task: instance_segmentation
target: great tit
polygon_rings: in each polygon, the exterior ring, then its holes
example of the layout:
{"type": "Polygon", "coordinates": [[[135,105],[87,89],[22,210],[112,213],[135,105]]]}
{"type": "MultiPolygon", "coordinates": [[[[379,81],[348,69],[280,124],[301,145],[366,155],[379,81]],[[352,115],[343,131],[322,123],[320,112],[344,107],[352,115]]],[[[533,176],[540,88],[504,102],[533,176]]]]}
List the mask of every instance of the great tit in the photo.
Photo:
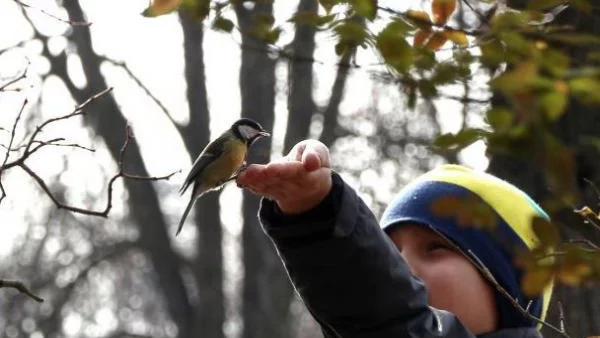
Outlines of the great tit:
{"type": "Polygon", "coordinates": [[[176,235],[178,235],[182,228],[185,220],[195,201],[206,192],[219,189],[222,185],[236,177],[235,175],[245,166],[245,161],[248,150],[252,143],[261,137],[266,137],[271,135],[258,123],[252,119],[242,118],[232,124],[232,126],[220,136],[206,146],[195,161],[180,190],[181,195],[193,184],[192,195],[190,200],[179,223],[176,235]]]}

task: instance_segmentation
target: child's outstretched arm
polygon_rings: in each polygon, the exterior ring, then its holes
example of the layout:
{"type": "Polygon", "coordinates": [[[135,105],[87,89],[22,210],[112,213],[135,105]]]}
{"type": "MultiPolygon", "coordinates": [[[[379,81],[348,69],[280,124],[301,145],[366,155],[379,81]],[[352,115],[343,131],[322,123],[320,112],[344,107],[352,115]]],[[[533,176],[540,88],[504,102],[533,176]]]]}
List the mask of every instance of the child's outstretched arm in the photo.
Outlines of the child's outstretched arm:
{"type": "Polygon", "coordinates": [[[422,283],[411,274],[408,267],[389,238],[381,230],[373,214],[353,190],[335,173],[330,170],[329,150],[319,141],[307,140],[296,145],[284,159],[265,165],[252,165],[238,177],[237,183],[264,197],[261,205],[260,218],[266,232],[273,240],[297,291],[328,337],[367,337],[372,338],[405,337],[473,337],[451,313],[431,309],[427,304],[427,295],[422,283]]]}

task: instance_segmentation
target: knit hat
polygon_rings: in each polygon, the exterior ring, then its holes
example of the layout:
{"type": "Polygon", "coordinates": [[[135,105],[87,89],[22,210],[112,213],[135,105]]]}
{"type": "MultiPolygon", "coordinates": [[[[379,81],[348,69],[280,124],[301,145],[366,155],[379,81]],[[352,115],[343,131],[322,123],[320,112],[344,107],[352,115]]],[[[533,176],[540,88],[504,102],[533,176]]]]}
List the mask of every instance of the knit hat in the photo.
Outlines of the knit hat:
{"type": "MultiPolygon", "coordinates": [[[[490,271],[497,283],[533,315],[541,319],[545,317],[552,291],[552,285],[548,286],[542,295],[534,298],[527,298],[519,287],[524,272],[514,264],[516,251],[520,249],[531,250],[537,245],[538,240],[531,227],[532,218],[537,217],[549,219],[548,215],[524,192],[507,182],[489,174],[475,171],[459,165],[444,165],[421,176],[401,190],[387,207],[380,223],[385,232],[406,222],[428,226],[452,242],[477,265],[490,271]],[[483,229],[482,224],[472,224],[466,227],[456,214],[448,215],[432,210],[434,204],[444,198],[479,200],[482,205],[489,206],[495,225],[489,229],[483,229]]],[[[532,327],[537,324],[518,311],[507,297],[494,288],[496,304],[499,316],[499,328],[532,327]]]]}

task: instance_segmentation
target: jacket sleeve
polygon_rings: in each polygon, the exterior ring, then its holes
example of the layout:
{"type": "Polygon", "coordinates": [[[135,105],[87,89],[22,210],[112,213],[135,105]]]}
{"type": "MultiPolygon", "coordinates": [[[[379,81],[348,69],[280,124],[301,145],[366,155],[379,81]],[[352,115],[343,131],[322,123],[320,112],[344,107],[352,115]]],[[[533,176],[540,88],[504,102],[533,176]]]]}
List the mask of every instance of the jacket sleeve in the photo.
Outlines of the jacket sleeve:
{"type": "Polygon", "coordinates": [[[330,193],[322,203],[307,213],[295,216],[283,216],[274,202],[262,200],[259,215],[265,231],[274,243],[296,290],[309,310],[322,327],[326,337],[366,337],[373,338],[406,337],[431,337],[466,338],[475,337],[463,327],[453,314],[428,307],[427,294],[422,282],[411,274],[406,263],[399,254],[393,243],[380,228],[373,214],[352,188],[347,185],[336,173],[332,173],[333,187],[330,193]]]}

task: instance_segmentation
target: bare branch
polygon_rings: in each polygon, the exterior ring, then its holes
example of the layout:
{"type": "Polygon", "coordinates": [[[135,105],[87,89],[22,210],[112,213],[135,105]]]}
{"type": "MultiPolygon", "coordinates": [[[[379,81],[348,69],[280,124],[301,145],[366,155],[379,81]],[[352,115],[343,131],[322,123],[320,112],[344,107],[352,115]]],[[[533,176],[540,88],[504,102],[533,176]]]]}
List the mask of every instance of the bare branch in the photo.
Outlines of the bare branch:
{"type": "Polygon", "coordinates": [[[91,22],[83,21],[74,21],[62,18],[45,10],[24,2],[20,0],[12,0],[20,6],[24,8],[27,8],[36,10],[44,14],[61,22],[63,22],[72,26],[81,26],[86,27],[91,25],[91,22]]]}
{"type": "Polygon", "coordinates": [[[16,281],[4,280],[0,279],[0,288],[6,288],[4,287],[13,288],[26,295],[38,302],[42,302],[45,301],[41,298],[33,294],[22,282],[16,281]]]}
{"type": "Polygon", "coordinates": [[[129,125],[126,126],[126,131],[125,140],[120,152],[118,160],[118,173],[109,180],[107,193],[108,197],[106,207],[102,210],[94,210],[68,205],[60,201],[52,192],[44,180],[33,170],[28,166],[25,162],[29,157],[40,149],[46,146],[58,146],[78,148],[90,151],[95,150],[76,144],[69,144],[57,143],[65,140],[62,138],[56,138],[46,141],[38,140],[37,137],[43,130],[47,126],[55,122],[65,120],[75,116],[83,114],[83,109],[88,105],[102,96],[110,92],[112,89],[110,87],[90,97],[84,102],[75,107],[71,113],[47,120],[37,127],[28,139],[26,144],[15,149],[13,147],[15,132],[27,101],[25,101],[12,127],[10,141],[8,146],[3,146],[6,150],[6,154],[3,162],[0,168],[0,190],[2,194],[0,198],[0,203],[6,195],[1,179],[1,173],[13,167],[17,166],[24,170],[38,185],[59,209],[64,209],[72,212],[94,216],[107,217],[112,207],[112,202],[113,184],[119,178],[150,181],[167,180],[177,172],[174,172],[168,175],[157,177],[140,176],[124,172],[123,166],[125,153],[133,138],[133,134],[129,125]],[[8,162],[10,152],[19,150],[24,147],[22,155],[11,162],[8,162]]]}
{"type": "Polygon", "coordinates": [[[113,90],[112,86],[105,89],[87,99],[87,100],[79,105],[70,113],[59,117],[53,118],[47,120],[39,126],[36,129],[32,134],[26,147],[24,156],[28,156],[31,154],[30,149],[36,137],[42,130],[46,126],[54,122],[71,118],[71,117],[84,114],[83,110],[86,106],[99,98],[113,90]]]}
{"type": "Polygon", "coordinates": [[[5,157],[1,166],[0,167],[0,203],[6,197],[6,193],[1,181],[1,177],[5,169],[5,167],[10,155],[10,150],[14,141],[17,126],[28,100],[25,99],[16,117],[12,128],[9,142],[8,149],[5,154],[5,157]]]}
{"type": "Polygon", "coordinates": [[[0,85],[0,92],[5,91],[7,87],[25,78],[27,73],[27,67],[25,67],[25,68],[21,73],[21,74],[13,79],[10,80],[6,83],[2,85],[0,85]]]}
{"type": "Polygon", "coordinates": [[[126,125],[126,139],[120,152],[118,162],[119,169],[118,173],[109,180],[108,186],[106,207],[102,210],[97,211],[68,205],[61,202],[56,198],[42,178],[41,178],[30,168],[23,162],[17,164],[36,181],[40,187],[51,199],[57,208],[86,215],[97,216],[106,218],[112,208],[113,183],[119,178],[148,181],[169,180],[177,171],[164,176],[154,177],[141,176],[124,173],[123,165],[125,153],[130,143],[133,138],[130,126],[126,125]]]}
{"type": "Polygon", "coordinates": [[[564,308],[562,302],[560,301],[558,301],[559,313],[559,320],[560,330],[563,332],[565,332],[565,323],[564,325],[565,319],[564,308]]]}

